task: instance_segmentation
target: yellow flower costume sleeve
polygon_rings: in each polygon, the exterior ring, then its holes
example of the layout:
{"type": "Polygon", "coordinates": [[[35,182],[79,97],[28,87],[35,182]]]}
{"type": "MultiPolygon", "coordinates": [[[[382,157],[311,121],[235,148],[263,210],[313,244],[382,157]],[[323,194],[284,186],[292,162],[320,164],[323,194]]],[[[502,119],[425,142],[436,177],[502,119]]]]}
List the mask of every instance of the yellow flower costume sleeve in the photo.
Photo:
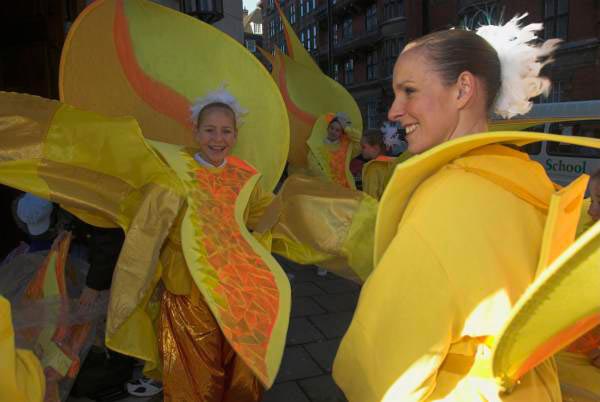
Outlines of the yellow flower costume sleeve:
{"type": "Polygon", "coordinates": [[[349,116],[354,132],[349,135],[349,139],[359,141],[363,126],[361,113],[355,100],[343,86],[320,71],[309,54],[301,44],[283,13],[278,9],[280,18],[283,24],[289,57],[276,50],[276,54],[272,59],[272,75],[280,90],[285,102],[288,112],[291,135],[290,151],[288,159],[292,173],[301,171],[307,167],[307,157],[309,150],[307,143],[317,121],[329,113],[344,112],[349,116]]]}
{"type": "Polygon", "coordinates": [[[224,85],[249,112],[244,118],[233,154],[255,166],[263,176],[260,185],[267,191],[272,191],[283,172],[289,146],[289,131],[287,115],[279,91],[262,64],[241,45],[228,35],[199,20],[149,1],[139,0],[102,0],[94,2],[82,12],[69,31],[62,54],[59,85],[61,100],[71,105],[109,115],[131,115],[137,119],[146,138],[167,143],[194,146],[190,106],[195,99],[224,85]],[[264,155],[265,148],[270,150],[268,157],[264,155]]]}
{"type": "Polygon", "coordinates": [[[112,291],[115,296],[111,298],[107,326],[107,344],[119,351],[124,351],[148,361],[157,362],[155,343],[152,337],[152,323],[144,308],[159,277],[158,258],[160,249],[185,200],[183,189],[177,176],[157,156],[145,141],[135,120],[131,118],[107,118],[94,113],[82,111],[60,103],[33,96],[0,92],[0,180],[3,184],[29,192],[58,203],[91,224],[121,227],[127,234],[113,277],[112,291]],[[148,330],[132,331],[134,327],[148,330]]]}
{"type": "Polygon", "coordinates": [[[19,402],[40,402],[44,400],[45,386],[44,373],[39,361],[31,351],[19,349],[15,348],[15,343],[10,304],[4,297],[0,296],[0,354],[2,357],[2,364],[0,364],[0,400],[4,401],[19,402]]]}

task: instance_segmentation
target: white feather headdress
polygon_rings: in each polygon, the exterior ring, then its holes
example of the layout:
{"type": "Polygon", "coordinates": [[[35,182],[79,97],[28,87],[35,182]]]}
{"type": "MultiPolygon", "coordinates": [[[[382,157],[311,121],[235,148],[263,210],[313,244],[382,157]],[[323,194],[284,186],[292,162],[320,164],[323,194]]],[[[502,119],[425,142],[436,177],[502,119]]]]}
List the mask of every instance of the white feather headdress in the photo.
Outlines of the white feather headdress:
{"type": "Polygon", "coordinates": [[[402,143],[401,136],[397,124],[388,122],[384,122],[382,127],[380,129],[383,135],[383,141],[387,148],[391,148],[396,145],[401,145],[402,143]]]}
{"type": "Polygon", "coordinates": [[[524,14],[512,19],[504,25],[487,25],[479,27],[475,33],[484,38],[496,50],[500,60],[501,70],[501,87],[494,106],[494,112],[505,118],[510,118],[516,115],[528,113],[532,106],[530,99],[543,93],[547,94],[550,88],[550,81],[546,78],[538,76],[542,67],[552,61],[551,56],[561,40],[556,39],[547,40],[540,47],[530,43],[538,38],[535,33],[543,29],[543,24],[539,23],[521,27],[518,22],[528,15],[524,14]]]}
{"type": "Polygon", "coordinates": [[[214,103],[222,103],[227,105],[234,111],[237,126],[243,124],[243,116],[248,112],[244,109],[243,109],[235,97],[225,89],[225,84],[222,87],[215,91],[209,93],[203,97],[197,98],[193,105],[190,107],[191,117],[190,117],[195,126],[197,123],[198,117],[201,111],[207,106],[214,103]]]}
{"type": "Polygon", "coordinates": [[[339,112],[334,115],[334,116],[333,120],[337,120],[341,125],[343,129],[350,127],[352,123],[349,116],[344,112],[339,112]]]}

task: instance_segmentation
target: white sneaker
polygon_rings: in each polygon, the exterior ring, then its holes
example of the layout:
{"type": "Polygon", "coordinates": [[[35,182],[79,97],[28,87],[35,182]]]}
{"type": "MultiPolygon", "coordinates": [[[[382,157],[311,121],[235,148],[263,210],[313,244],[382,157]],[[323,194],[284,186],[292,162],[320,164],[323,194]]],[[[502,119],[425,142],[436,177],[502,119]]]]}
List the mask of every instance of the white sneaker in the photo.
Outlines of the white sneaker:
{"type": "Polygon", "coordinates": [[[144,377],[138,379],[130,381],[126,384],[127,390],[130,395],[141,397],[148,397],[156,395],[163,391],[162,383],[156,381],[144,376],[144,377]]]}
{"type": "Polygon", "coordinates": [[[327,275],[328,271],[326,269],[318,267],[317,270],[317,274],[318,276],[322,276],[323,277],[327,275]]]}

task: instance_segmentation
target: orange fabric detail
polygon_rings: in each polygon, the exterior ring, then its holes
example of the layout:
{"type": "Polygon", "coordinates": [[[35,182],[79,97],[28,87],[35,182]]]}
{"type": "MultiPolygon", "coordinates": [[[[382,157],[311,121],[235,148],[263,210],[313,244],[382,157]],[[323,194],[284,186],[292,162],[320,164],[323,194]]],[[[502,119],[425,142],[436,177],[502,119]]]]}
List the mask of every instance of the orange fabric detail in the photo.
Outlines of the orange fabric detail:
{"type": "Polygon", "coordinates": [[[563,348],[575,339],[581,334],[585,333],[600,323],[600,312],[591,316],[585,318],[555,335],[536,349],[527,360],[525,360],[515,373],[515,378],[518,379],[534,368],[549,356],[550,356],[563,348]]]}
{"type": "Polygon", "coordinates": [[[183,96],[171,88],[155,80],[147,75],[138,64],[129,31],[127,21],[124,10],[124,4],[123,0],[118,0],[116,3],[114,24],[113,31],[116,51],[124,73],[135,92],[149,105],[158,112],[171,118],[188,128],[192,129],[193,125],[189,118],[189,114],[190,102],[183,96]]]}
{"type": "Polygon", "coordinates": [[[239,168],[247,171],[253,174],[257,174],[257,170],[242,159],[241,159],[231,155],[227,157],[227,164],[229,164],[239,168]]]}
{"type": "Polygon", "coordinates": [[[348,183],[346,171],[347,170],[346,163],[348,149],[350,145],[350,141],[346,134],[341,136],[340,140],[340,144],[339,148],[335,152],[331,152],[331,155],[329,159],[330,169],[332,176],[334,182],[339,184],[347,188],[351,188],[350,184],[348,183]]]}
{"type": "Polygon", "coordinates": [[[268,266],[244,238],[235,217],[236,200],[244,185],[254,174],[245,169],[239,169],[235,163],[226,165],[221,171],[216,173],[203,168],[195,168],[195,178],[198,189],[191,194],[195,206],[193,223],[198,226],[198,232],[210,266],[206,268],[217,280],[211,290],[217,299],[224,299],[219,306],[219,315],[223,332],[232,345],[252,367],[256,368],[267,379],[266,357],[269,339],[278,315],[279,297],[277,285],[268,266]]]}
{"type": "Polygon", "coordinates": [[[594,350],[600,348],[600,326],[597,326],[579,338],[574,342],[566,349],[568,352],[587,355],[594,350]]]}
{"type": "Polygon", "coordinates": [[[290,96],[287,88],[287,84],[285,76],[285,62],[283,53],[278,52],[276,56],[279,60],[279,72],[278,76],[279,86],[280,90],[288,111],[301,120],[308,124],[312,127],[316,121],[316,117],[300,109],[293,101],[290,96]]]}

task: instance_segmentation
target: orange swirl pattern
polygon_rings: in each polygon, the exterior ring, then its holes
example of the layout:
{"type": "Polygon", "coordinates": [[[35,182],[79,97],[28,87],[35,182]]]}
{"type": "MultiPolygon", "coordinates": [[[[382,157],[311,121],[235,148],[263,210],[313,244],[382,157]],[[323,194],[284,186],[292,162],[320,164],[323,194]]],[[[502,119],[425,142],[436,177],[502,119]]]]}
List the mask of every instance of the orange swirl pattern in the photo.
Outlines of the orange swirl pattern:
{"type": "Polygon", "coordinates": [[[346,162],[347,154],[350,145],[350,141],[346,135],[342,135],[340,139],[340,146],[335,152],[331,152],[329,159],[330,169],[333,181],[347,188],[351,188],[350,184],[348,183],[346,171],[347,171],[346,162]]]}
{"type": "Polygon", "coordinates": [[[256,373],[266,383],[268,379],[266,361],[269,339],[278,315],[279,293],[275,280],[268,266],[244,238],[235,217],[236,201],[243,187],[257,172],[240,160],[230,157],[224,169],[219,174],[193,165],[190,169],[195,186],[190,194],[193,204],[193,216],[192,220],[204,249],[208,265],[203,264],[203,274],[207,277],[218,279],[208,286],[218,304],[218,318],[223,332],[233,348],[256,373]]]}

